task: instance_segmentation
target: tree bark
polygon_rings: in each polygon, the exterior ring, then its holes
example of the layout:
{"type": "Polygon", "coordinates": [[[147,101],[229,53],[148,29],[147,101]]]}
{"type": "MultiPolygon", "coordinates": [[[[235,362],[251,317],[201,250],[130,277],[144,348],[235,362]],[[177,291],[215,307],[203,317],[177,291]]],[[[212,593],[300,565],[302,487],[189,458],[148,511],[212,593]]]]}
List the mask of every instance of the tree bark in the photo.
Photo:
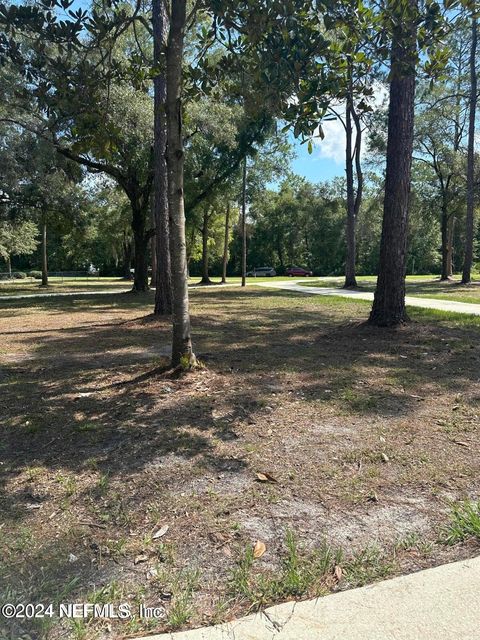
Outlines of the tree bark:
{"type": "Polygon", "coordinates": [[[247,176],[247,157],[245,156],[243,164],[242,183],[242,214],[241,223],[242,245],[242,256],[241,265],[242,277],[241,286],[246,287],[247,254],[246,222],[246,198],[247,176]]]}
{"type": "Polygon", "coordinates": [[[369,322],[377,326],[393,326],[408,321],[405,305],[405,287],[407,230],[411,183],[411,171],[413,147],[414,121],[414,107],[417,45],[416,38],[416,28],[417,0],[409,0],[408,6],[413,15],[396,15],[397,22],[392,35],[387,152],[384,210],[381,241],[379,275],[369,322]]]}
{"type": "Polygon", "coordinates": [[[123,278],[130,280],[131,274],[130,270],[131,266],[132,256],[132,245],[131,241],[127,236],[126,232],[124,232],[123,240],[122,245],[123,253],[122,266],[122,270],[123,278]]]}
{"type": "Polygon", "coordinates": [[[42,279],[41,286],[48,286],[48,271],[47,248],[47,224],[45,218],[42,223],[42,279]]]}
{"type": "Polygon", "coordinates": [[[8,255],[7,259],[6,257],[7,269],[9,276],[10,280],[12,277],[11,259],[10,255],[8,255]]]}
{"type": "MultiPolygon", "coordinates": [[[[172,311],[172,298],[171,265],[169,238],[168,182],[166,152],[167,142],[166,117],[166,84],[165,77],[159,70],[153,79],[154,89],[154,214],[155,224],[156,286],[154,315],[170,315],[172,311]]],[[[152,0],[152,19],[154,50],[154,66],[159,69],[165,42],[165,35],[168,30],[168,21],[163,0],[152,0]]]]}
{"type": "Polygon", "coordinates": [[[465,252],[462,279],[462,284],[467,284],[471,282],[471,273],[473,257],[474,215],[475,183],[474,176],[474,155],[475,125],[477,101],[477,78],[476,63],[477,41],[477,19],[475,15],[472,15],[472,27],[471,31],[472,35],[470,57],[470,87],[469,110],[469,122],[467,156],[467,203],[466,226],[465,252]]]}
{"type": "Polygon", "coordinates": [[[185,229],[184,192],[184,156],[182,126],[182,70],[187,0],[175,0],[171,5],[171,17],[167,49],[166,85],[167,157],[168,179],[168,200],[170,224],[170,241],[173,305],[172,367],[181,366],[185,368],[195,366],[196,360],[192,347],[189,307],[185,229]]]}
{"type": "Polygon", "coordinates": [[[147,257],[148,251],[149,234],[147,233],[146,226],[147,215],[146,206],[141,204],[138,200],[131,200],[132,212],[132,226],[134,245],[134,280],[132,292],[143,292],[149,290],[148,281],[148,261],[147,257]]]}
{"type": "Polygon", "coordinates": [[[209,277],[209,261],[208,242],[209,220],[209,210],[205,207],[203,216],[202,233],[202,276],[201,283],[204,284],[212,284],[212,283],[209,277]]]}
{"type": "Polygon", "coordinates": [[[156,232],[152,237],[150,242],[151,262],[151,270],[150,287],[154,289],[156,288],[157,278],[157,265],[156,242],[156,232]]]}
{"type": "Polygon", "coordinates": [[[441,218],[442,259],[441,281],[447,281],[452,277],[453,271],[453,242],[454,220],[453,214],[449,214],[449,199],[447,194],[445,191],[442,195],[441,218]]]}
{"type": "Polygon", "coordinates": [[[230,207],[230,201],[227,202],[225,221],[224,245],[223,249],[222,270],[222,274],[221,283],[226,284],[227,267],[228,263],[229,253],[228,249],[229,243],[229,239],[230,207]]]}
{"type": "Polygon", "coordinates": [[[351,86],[347,99],[345,120],[346,140],[346,177],[347,199],[346,245],[345,278],[344,288],[353,288],[357,287],[357,283],[355,273],[356,248],[355,243],[355,201],[352,148],[352,139],[353,135],[352,120],[352,103],[351,86]]]}

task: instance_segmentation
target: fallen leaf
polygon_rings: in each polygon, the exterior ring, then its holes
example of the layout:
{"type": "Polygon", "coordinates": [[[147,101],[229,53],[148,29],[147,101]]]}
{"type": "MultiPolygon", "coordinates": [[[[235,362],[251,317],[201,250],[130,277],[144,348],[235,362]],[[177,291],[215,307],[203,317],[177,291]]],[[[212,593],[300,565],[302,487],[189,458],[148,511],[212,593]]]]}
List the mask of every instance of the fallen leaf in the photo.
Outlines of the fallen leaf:
{"type": "Polygon", "coordinates": [[[218,545],[221,545],[225,543],[227,539],[221,532],[211,532],[210,531],[209,536],[212,541],[213,542],[218,545]]]}
{"type": "Polygon", "coordinates": [[[386,463],[390,460],[387,454],[386,453],[382,453],[381,455],[382,461],[386,463]]]}
{"type": "Polygon", "coordinates": [[[158,577],[158,570],[154,567],[150,567],[152,568],[149,568],[146,574],[147,579],[149,579],[150,580],[158,577]]]}
{"type": "Polygon", "coordinates": [[[270,473],[266,472],[262,473],[256,473],[256,475],[257,481],[262,482],[267,482],[276,483],[278,482],[275,477],[273,477],[270,473]]]}
{"type": "Polygon", "coordinates": [[[340,582],[342,578],[343,573],[342,568],[338,565],[336,565],[334,570],[334,574],[338,582],[340,582]]]}
{"type": "Polygon", "coordinates": [[[453,440],[453,444],[454,443],[461,446],[469,448],[471,446],[466,442],[458,440],[453,440]]]}
{"type": "Polygon", "coordinates": [[[148,559],[147,555],[143,554],[139,555],[137,555],[134,560],[134,564],[136,565],[147,561],[148,559]]]}
{"type": "Polygon", "coordinates": [[[153,534],[152,539],[153,540],[155,540],[165,535],[169,529],[169,525],[163,525],[158,531],[153,534]]]}
{"type": "Polygon", "coordinates": [[[260,558],[266,551],[266,547],[264,543],[260,541],[257,541],[254,546],[253,553],[253,557],[256,559],[260,558]]]}

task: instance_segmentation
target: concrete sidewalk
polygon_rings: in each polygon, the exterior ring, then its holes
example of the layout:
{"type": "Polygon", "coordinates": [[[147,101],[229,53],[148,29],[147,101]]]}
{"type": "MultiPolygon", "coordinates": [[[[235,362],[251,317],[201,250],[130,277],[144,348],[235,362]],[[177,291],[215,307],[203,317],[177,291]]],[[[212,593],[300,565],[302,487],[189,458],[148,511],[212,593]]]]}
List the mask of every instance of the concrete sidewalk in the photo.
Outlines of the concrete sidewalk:
{"type": "MultiPolygon", "coordinates": [[[[307,286],[303,286],[295,282],[287,281],[277,281],[270,283],[266,282],[256,283],[256,286],[282,289],[307,294],[312,294],[328,296],[336,296],[354,299],[373,301],[373,293],[353,290],[346,290],[338,288],[334,288],[307,286]]],[[[406,296],[405,300],[407,306],[417,307],[457,313],[467,314],[480,315],[480,304],[474,303],[466,303],[455,301],[435,298],[406,296]]]]}
{"type": "Polygon", "coordinates": [[[227,624],[183,632],[148,636],[148,640],[480,640],[480,557],[469,560],[458,562],[404,576],[361,588],[337,593],[317,599],[298,603],[287,603],[269,608],[263,613],[249,616],[227,624]]]}

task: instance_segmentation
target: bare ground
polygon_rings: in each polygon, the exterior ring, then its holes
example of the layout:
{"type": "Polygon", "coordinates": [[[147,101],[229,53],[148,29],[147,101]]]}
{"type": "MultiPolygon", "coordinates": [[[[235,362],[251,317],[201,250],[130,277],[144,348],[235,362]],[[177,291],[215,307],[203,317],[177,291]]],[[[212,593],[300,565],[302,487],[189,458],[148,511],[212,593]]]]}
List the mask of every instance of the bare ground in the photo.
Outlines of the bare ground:
{"type": "Polygon", "coordinates": [[[369,306],[344,300],[309,299],[287,292],[224,290],[195,290],[192,297],[196,350],[205,367],[176,380],[150,373],[167,362],[169,323],[147,317],[152,303],[151,296],[122,295],[2,304],[0,311],[0,470],[1,600],[27,602],[142,602],[166,608],[163,621],[42,621],[10,625],[5,633],[11,638],[104,638],[197,625],[231,618],[269,600],[268,589],[254,602],[234,578],[234,568],[258,539],[267,549],[249,570],[256,575],[273,576],[283,564],[287,532],[294,532],[301,555],[328,544],[344,553],[321,583],[289,594],[304,597],[476,554],[479,548],[474,541],[448,548],[440,541],[453,501],[479,497],[480,322],[471,318],[460,323],[420,311],[412,323],[397,330],[377,330],[362,324],[369,306]],[[260,482],[256,474],[271,474],[272,482],[260,482]],[[152,536],[167,524],[168,530],[155,540],[152,536]]]}

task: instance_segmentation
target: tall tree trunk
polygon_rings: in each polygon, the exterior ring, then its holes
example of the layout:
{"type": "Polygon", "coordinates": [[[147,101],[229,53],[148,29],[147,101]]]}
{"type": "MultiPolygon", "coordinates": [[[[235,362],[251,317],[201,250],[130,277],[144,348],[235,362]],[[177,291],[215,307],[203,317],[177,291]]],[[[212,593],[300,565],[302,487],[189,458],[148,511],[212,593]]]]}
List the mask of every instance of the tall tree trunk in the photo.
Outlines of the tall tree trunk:
{"type": "Polygon", "coordinates": [[[152,235],[150,242],[151,262],[151,270],[150,287],[155,289],[157,280],[157,265],[156,242],[156,233],[152,235]]]}
{"type": "Polygon", "coordinates": [[[354,152],[355,164],[356,186],[356,191],[354,204],[353,227],[353,256],[354,254],[353,265],[355,271],[356,265],[356,228],[362,202],[363,195],[364,177],[361,162],[362,140],[362,124],[355,107],[352,101],[351,113],[355,124],[356,138],[354,152]]]}
{"type": "Polygon", "coordinates": [[[192,257],[193,252],[195,247],[196,235],[196,228],[193,223],[191,227],[191,232],[189,242],[187,242],[186,255],[187,253],[187,276],[190,277],[190,265],[192,257]]]}
{"type": "Polygon", "coordinates": [[[441,238],[442,258],[441,281],[445,281],[449,279],[450,276],[449,271],[449,256],[448,233],[449,221],[448,208],[445,196],[444,194],[442,198],[441,217],[441,238]]]}
{"type": "Polygon", "coordinates": [[[131,274],[130,270],[131,266],[132,256],[132,244],[125,231],[123,237],[122,248],[123,252],[122,263],[122,270],[123,278],[130,280],[131,274]]]}
{"type": "Polygon", "coordinates": [[[442,265],[440,281],[448,281],[453,275],[453,243],[454,221],[455,219],[453,214],[449,214],[449,200],[447,192],[443,191],[442,195],[441,216],[442,265]]]}
{"type": "Polygon", "coordinates": [[[280,266],[283,271],[284,268],[284,254],[283,250],[282,241],[283,237],[277,236],[276,240],[276,244],[277,254],[280,266]]]}
{"type": "Polygon", "coordinates": [[[148,249],[149,237],[146,226],[149,218],[147,214],[148,206],[148,200],[145,204],[142,198],[137,197],[136,190],[132,190],[130,196],[130,200],[132,211],[132,225],[134,248],[134,280],[132,292],[143,292],[149,290],[148,281],[148,249]]]}
{"type": "Polygon", "coordinates": [[[230,201],[227,201],[226,215],[225,220],[225,225],[224,244],[223,251],[222,272],[222,276],[221,283],[224,284],[226,283],[226,276],[228,260],[229,231],[230,213],[230,201]]]}
{"type": "Polygon", "coordinates": [[[10,280],[12,277],[11,258],[9,254],[6,259],[7,266],[7,270],[10,280]]]}
{"type": "Polygon", "coordinates": [[[207,207],[205,207],[203,216],[202,233],[202,276],[201,283],[204,284],[212,284],[212,283],[209,277],[209,261],[208,242],[209,220],[209,211],[207,207]]]}
{"type": "Polygon", "coordinates": [[[241,224],[242,246],[242,256],[241,265],[242,277],[241,286],[246,287],[247,254],[246,222],[246,198],[247,176],[247,157],[245,156],[243,164],[242,185],[242,213],[241,224]]]}
{"type": "Polygon", "coordinates": [[[449,275],[449,277],[453,277],[454,263],[454,234],[455,228],[456,218],[454,214],[452,214],[449,219],[448,232],[448,257],[447,268],[449,275]]]}
{"type": "MultiPolygon", "coordinates": [[[[156,286],[154,315],[168,315],[172,313],[172,299],[171,264],[169,238],[168,183],[166,152],[167,141],[166,118],[166,82],[163,74],[157,73],[153,80],[154,86],[154,214],[155,224],[156,286]]],[[[154,50],[154,63],[156,67],[160,67],[165,41],[165,35],[168,31],[168,18],[165,12],[165,3],[161,0],[152,0],[152,19],[154,50]]]]}
{"type": "Polygon", "coordinates": [[[465,252],[462,279],[462,284],[467,284],[471,282],[471,271],[473,259],[474,214],[475,183],[474,178],[474,154],[475,126],[477,99],[477,78],[476,63],[477,41],[477,19],[476,15],[472,15],[472,29],[470,59],[470,84],[469,117],[468,144],[467,153],[467,204],[465,252]]]}
{"type": "Polygon", "coordinates": [[[408,320],[405,305],[405,287],[407,230],[411,183],[411,171],[413,147],[414,121],[414,108],[417,44],[416,39],[416,28],[417,0],[409,0],[407,15],[397,15],[398,22],[394,29],[392,36],[386,174],[383,220],[380,253],[379,275],[369,322],[377,326],[393,326],[408,320]]]}
{"type": "Polygon", "coordinates": [[[357,285],[355,273],[356,248],[355,243],[355,199],[354,184],[353,165],[352,142],[353,133],[352,122],[352,102],[351,87],[347,98],[345,122],[346,136],[346,173],[347,207],[346,242],[345,279],[344,288],[355,288],[357,285]]]}
{"type": "Polygon", "coordinates": [[[173,317],[172,366],[194,367],[196,360],[192,347],[189,306],[186,251],[184,197],[184,156],[182,126],[182,70],[187,0],[176,0],[171,3],[171,19],[168,37],[166,79],[167,96],[166,101],[167,137],[168,198],[170,225],[170,242],[173,300],[173,317]]]}
{"type": "Polygon", "coordinates": [[[42,226],[42,281],[41,286],[48,286],[48,272],[47,249],[47,224],[45,219],[43,219],[42,226]]]}

